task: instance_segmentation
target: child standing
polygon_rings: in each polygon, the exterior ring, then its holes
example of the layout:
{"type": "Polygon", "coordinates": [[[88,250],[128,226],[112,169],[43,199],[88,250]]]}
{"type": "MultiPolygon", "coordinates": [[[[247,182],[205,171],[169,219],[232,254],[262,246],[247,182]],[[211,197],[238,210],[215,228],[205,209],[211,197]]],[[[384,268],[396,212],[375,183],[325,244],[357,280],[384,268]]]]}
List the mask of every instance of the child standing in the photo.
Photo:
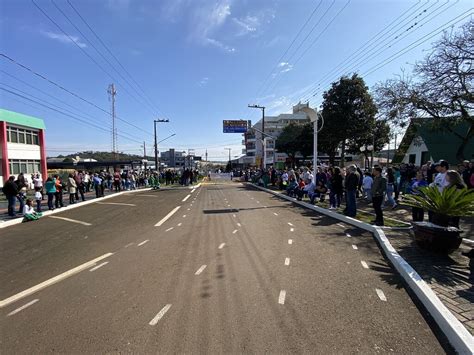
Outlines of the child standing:
{"type": "Polygon", "coordinates": [[[35,197],[37,208],[36,207],[36,212],[41,212],[41,205],[42,199],[41,188],[43,187],[36,187],[35,197]]]}

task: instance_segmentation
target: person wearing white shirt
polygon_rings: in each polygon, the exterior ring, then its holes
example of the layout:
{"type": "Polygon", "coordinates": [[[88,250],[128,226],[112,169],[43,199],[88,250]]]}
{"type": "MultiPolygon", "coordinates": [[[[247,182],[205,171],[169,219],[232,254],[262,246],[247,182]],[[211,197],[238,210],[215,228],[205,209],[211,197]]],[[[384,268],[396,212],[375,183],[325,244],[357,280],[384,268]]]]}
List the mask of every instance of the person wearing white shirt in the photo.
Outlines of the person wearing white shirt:
{"type": "Polygon", "coordinates": [[[25,204],[23,208],[23,211],[24,221],[33,221],[38,219],[43,215],[39,212],[36,212],[33,206],[33,202],[31,199],[27,199],[25,204]]]}
{"type": "Polygon", "coordinates": [[[444,160],[440,160],[435,166],[435,168],[438,173],[435,177],[435,178],[431,186],[435,186],[438,188],[439,192],[442,192],[449,184],[446,179],[446,173],[449,169],[449,163],[444,160]]]}

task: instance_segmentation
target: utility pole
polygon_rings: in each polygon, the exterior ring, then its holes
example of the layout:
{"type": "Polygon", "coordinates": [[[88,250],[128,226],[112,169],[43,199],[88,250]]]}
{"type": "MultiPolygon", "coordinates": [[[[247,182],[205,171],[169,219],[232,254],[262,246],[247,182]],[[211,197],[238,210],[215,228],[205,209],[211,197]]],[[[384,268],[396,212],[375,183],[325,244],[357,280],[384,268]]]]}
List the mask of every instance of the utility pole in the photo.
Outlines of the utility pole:
{"type": "Polygon", "coordinates": [[[205,156],[205,160],[207,163],[208,157],[208,152],[206,148],[205,156]]]}
{"type": "MultiPolygon", "coordinates": [[[[264,143],[264,138],[265,120],[265,106],[255,105],[248,105],[249,108],[257,108],[262,110],[262,128],[261,137],[262,147],[262,151],[265,152],[264,147],[265,141],[264,143]]],[[[261,158],[261,168],[262,170],[265,168],[263,163],[264,159],[263,155],[261,158]]]]}
{"type": "Polygon", "coordinates": [[[147,168],[147,162],[146,147],[146,143],[144,140],[143,144],[143,148],[144,160],[144,169],[146,172],[147,168]]]}
{"type": "Polygon", "coordinates": [[[113,83],[108,86],[109,101],[111,101],[111,105],[112,127],[112,152],[114,156],[114,160],[117,160],[117,131],[115,123],[115,96],[117,92],[116,92],[114,84],[113,83]]]}
{"type": "Polygon", "coordinates": [[[157,136],[157,133],[156,124],[162,122],[169,122],[169,120],[167,119],[157,119],[159,120],[154,120],[154,146],[155,164],[155,170],[159,172],[158,157],[157,136]]]}
{"type": "Polygon", "coordinates": [[[224,148],[224,149],[229,151],[229,169],[232,170],[231,155],[231,150],[233,149],[229,148],[224,148]]]}

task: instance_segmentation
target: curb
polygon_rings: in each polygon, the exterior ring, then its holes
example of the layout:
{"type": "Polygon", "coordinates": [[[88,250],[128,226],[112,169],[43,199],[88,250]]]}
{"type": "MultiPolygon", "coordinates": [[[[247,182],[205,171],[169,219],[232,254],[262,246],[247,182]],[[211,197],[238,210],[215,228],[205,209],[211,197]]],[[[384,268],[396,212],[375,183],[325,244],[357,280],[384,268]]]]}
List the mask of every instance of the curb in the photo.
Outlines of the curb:
{"type": "Polygon", "coordinates": [[[455,350],[460,354],[474,354],[474,339],[471,335],[458,319],[444,305],[425,281],[420,276],[398,253],[390,243],[384,232],[380,227],[371,225],[326,209],[303,202],[297,201],[290,197],[268,189],[251,184],[247,184],[256,188],[274,195],[306,208],[311,209],[319,213],[371,232],[372,232],[379,243],[384,253],[400,275],[405,281],[421,303],[422,303],[446,337],[455,350]]]}
{"type": "MultiPolygon", "coordinates": [[[[127,191],[123,191],[111,194],[103,197],[90,199],[73,205],[69,205],[65,207],[60,209],[50,210],[43,212],[43,217],[59,213],[64,212],[100,201],[125,194],[128,194],[138,192],[150,191],[152,188],[143,188],[145,189],[140,189],[127,191]]],[[[17,218],[0,224],[0,229],[6,228],[15,225],[23,223],[23,217],[17,218]]]]}

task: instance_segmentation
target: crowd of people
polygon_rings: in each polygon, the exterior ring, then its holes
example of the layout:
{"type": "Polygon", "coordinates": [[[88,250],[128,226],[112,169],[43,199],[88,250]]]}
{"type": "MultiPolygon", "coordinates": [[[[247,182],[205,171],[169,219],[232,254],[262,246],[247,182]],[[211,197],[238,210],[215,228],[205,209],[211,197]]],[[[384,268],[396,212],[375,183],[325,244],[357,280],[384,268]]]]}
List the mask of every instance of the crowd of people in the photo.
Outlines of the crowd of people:
{"type": "Polygon", "coordinates": [[[85,201],[85,194],[95,190],[95,198],[104,197],[105,191],[116,192],[134,190],[140,187],[150,187],[154,189],[159,189],[162,183],[169,185],[178,183],[185,186],[196,183],[199,175],[197,171],[187,169],[183,171],[168,170],[162,172],[117,170],[113,172],[101,171],[97,172],[83,171],[74,171],[65,176],[57,174],[48,176],[44,181],[40,172],[27,177],[22,172],[16,177],[11,175],[5,183],[2,190],[8,202],[8,215],[14,217],[21,213],[26,220],[34,220],[40,218],[43,208],[43,202],[46,201],[46,206],[49,211],[66,206],[63,198],[65,193],[69,199],[69,206],[81,201],[85,201]],[[35,195],[28,197],[33,191],[35,195]]]}
{"type": "MultiPolygon", "coordinates": [[[[246,181],[251,181],[265,187],[271,184],[281,190],[285,190],[288,195],[300,200],[307,196],[312,204],[318,201],[323,202],[329,198],[329,209],[337,209],[344,203],[343,213],[350,217],[356,217],[358,200],[364,200],[372,205],[376,216],[373,224],[384,226],[383,210],[387,208],[396,209],[400,196],[404,194],[420,194],[420,188],[428,185],[437,187],[440,192],[447,188],[474,188],[474,167],[472,162],[466,161],[452,169],[447,161],[441,159],[438,163],[428,162],[419,168],[413,164],[401,164],[397,166],[382,167],[378,166],[362,171],[360,167],[353,165],[343,168],[328,166],[317,166],[315,180],[313,169],[309,167],[279,170],[272,168],[265,170],[248,170],[238,173],[246,181]]],[[[425,211],[418,208],[412,208],[413,221],[423,221],[425,217],[425,211]]],[[[453,225],[459,224],[459,219],[453,219],[453,225]]],[[[428,210],[428,217],[430,221],[432,216],[428,210]]]]}

